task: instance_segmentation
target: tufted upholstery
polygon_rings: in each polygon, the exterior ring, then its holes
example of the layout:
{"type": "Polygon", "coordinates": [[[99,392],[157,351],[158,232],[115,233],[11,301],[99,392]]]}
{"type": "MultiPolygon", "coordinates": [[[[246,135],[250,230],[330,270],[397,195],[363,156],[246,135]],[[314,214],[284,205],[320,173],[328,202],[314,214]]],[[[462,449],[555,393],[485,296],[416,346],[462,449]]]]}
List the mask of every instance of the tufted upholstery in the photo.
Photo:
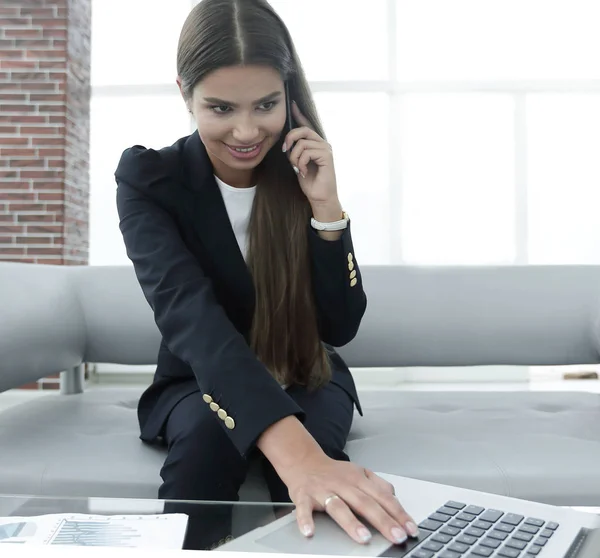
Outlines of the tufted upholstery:
{"type": "MultiPolygon", "coordinates": [[[[366,416],[356,418],[346,450],[354,460],[375,470],[557,504],[600,506],[600,395],[582,393],[366,391],[361,396],[366,416]]],[[[340,351],[351,366],[447,366],[501,364],[578,364],[599,362],[600,267],[426,268],[363,266],[363,279],[370,304],[357,339],[340,351]]],[[[154,364],[160,336],[130,267],[72,268],[0,263],[0,308],[0,391],[85,362],[154,364]]],[[[64,495],[155,497],[165,450],[146,446],[139,441],[135,410],[141,388],[95,388],[78,395],[43,397],[0,413],[0,492],[64,495]]],[[[265,499],[264,487],[254,468],[242,491],[242,499],[265,499]]]]}

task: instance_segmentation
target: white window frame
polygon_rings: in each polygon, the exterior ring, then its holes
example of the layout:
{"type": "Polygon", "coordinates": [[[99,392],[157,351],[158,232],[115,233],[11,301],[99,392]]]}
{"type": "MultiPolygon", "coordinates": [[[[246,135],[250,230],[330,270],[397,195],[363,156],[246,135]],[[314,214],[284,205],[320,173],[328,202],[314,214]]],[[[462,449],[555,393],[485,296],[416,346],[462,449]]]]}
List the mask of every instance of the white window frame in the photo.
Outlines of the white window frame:
{"type": "MultiPolygon", "coordinates": [[[[514,265],[525,265],[529,263],[528,244],[528,212],[527,95],[534,93],[577,93],[600,94],[600,80],[522,81],[417,81],[403,82],[399,80],[397,68],[397,0],[387,0],[389,80],[380,81],[309,81],[313,93],[342,93],[369,92],[386,93],[390,99],[389,137],[390,151],[395,156],[390,159],[389,177],[390,181],[389,202],[391,222],[396,220],[403,202],[402,161],[403,143],[401,114],[406,95],[416,93],[477,93],[506,94],[514,100],[515,166],[515,233],[516,245],[514,265]]],[[[428,382],[505,382],[526,381],[530,380],[529,367],[489,367],[488,372],[483,379],[481,371],[470,368],[455,368],[451,375],[447,371],[436,369],[399,369],[374,376],[377,371],[357,371],[361,377],[390,385],[406,382],[417,382],[421,376],[428,382]]],[[[96,86],[92,88],[92,96],[137,96],[178,94],[174,84],[96,86]]],[[[390,262],[396,265],[405,264],[398,226],[392,231],[390,262]]],[[[97,371],[106,370],[106,374],[114,377],[114,373],[125,368],[148,374],[155,367],[117,367],[113,365],[98,365],[97,371]]],[[[190,133],[196,129],[190,118],[190,133]]],[[[197,0],[190,0],[191,8],[197,4],[197,0]]]]}

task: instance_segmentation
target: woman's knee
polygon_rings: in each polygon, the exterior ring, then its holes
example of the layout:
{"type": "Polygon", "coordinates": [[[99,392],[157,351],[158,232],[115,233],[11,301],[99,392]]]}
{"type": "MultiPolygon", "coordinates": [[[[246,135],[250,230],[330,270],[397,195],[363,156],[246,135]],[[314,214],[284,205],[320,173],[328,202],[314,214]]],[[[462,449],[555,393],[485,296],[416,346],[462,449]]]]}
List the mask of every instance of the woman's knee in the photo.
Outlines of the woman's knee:
{"type": "Polygon", "coordinates": [[[201,400],[200,394],[194,394],[181,401],[173,410],[167,422],[165,430],[168,451],[161,473],[163,484],[158,492],[160,498],[195,499],[236,500],[238,491],[245,478],[247,470],[247,461],[239,453],[223,429],[217,417],[201,400]]]}

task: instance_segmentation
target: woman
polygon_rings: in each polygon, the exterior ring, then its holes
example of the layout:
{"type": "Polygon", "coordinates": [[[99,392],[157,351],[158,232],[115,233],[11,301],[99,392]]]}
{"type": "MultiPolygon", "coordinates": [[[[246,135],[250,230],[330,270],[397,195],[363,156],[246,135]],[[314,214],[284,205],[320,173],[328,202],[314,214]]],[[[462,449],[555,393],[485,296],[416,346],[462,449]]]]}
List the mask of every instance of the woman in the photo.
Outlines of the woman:
{"type": "MultiPolygon", "coordinates": [[[[169,499],[236,501],[252,455],[263,457],[272,501],[295,503],[299,528],[307,536],[314,534],[313,511],[326,511],[357,542],[366,544],[372,535],[353,513],[360,514],[394,544],[417,534],[417,528],[394,496],[391,485],[369,471],[350,463],[344,450],[355,406],[361,408],[349,369],[332,348],[353,340],[367,306],[352,242],[349,221],[339,202],[331,147],[326,143],[307,82],[287,28],[265,0],[204,0],[190,12],[181,32],[177,55],[178,84],[185,104],[197,123],[197,132],[159,151],[136,146],[124,151],[116,173],[118,213],[127,251],[163,338],[154,382],[141,398],[138,409],[142,441],[167,443],[168,454],[161,472],[160,498],[169,499]]],[[[215,528],[203,526],[204,535],[217,538],[215,528]]],[[[221,518],[230,530],[230,517],[221,518]]]]}

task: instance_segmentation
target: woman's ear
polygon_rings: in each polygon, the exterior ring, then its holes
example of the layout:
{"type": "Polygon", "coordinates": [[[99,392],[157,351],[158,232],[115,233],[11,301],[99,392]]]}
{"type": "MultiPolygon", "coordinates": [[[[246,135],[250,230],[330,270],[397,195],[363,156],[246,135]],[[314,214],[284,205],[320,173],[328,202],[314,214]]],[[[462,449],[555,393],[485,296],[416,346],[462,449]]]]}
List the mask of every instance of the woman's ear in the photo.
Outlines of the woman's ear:
{"type": "Polygon", "coordinates": [[[187,106],[187,102],[183,91],[182,85],[182,81],[180,77],[178,76],[177,75],[176,82],[180,91],[180,93],[186,104],[187,106]]]}
{"type": "Polygon", "coordinates": [[[180,91],[180,93],[186,105],[186,107],[189,113],[192,114],[191,106],[191,103],[186,100],[182,87],[182,83],[181,78],[177,75],[176,82],[180,91]]]}

